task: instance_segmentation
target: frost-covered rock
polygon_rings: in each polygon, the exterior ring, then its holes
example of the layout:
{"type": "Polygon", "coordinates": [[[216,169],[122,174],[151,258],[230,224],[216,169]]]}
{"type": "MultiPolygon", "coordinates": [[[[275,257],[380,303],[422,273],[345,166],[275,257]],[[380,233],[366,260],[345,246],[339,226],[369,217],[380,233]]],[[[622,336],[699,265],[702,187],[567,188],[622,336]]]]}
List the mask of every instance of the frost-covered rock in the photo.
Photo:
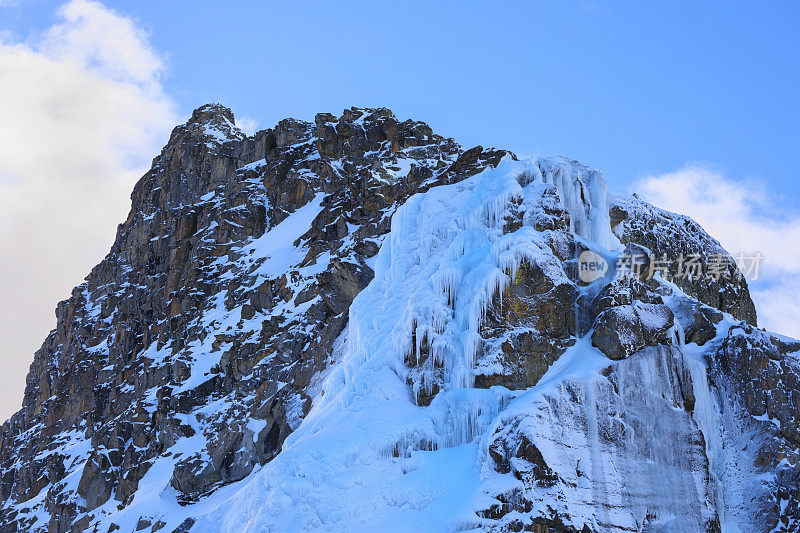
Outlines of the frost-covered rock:
{"type": "MultiPolygon", "coordinates": [[[[576,285],[568,277],[561,275],[555,279],[549,276],[536,262],[530,263],[523,260],[506,289],[495,297],[487,310],[479,333],[486,342],[477,355],[475,383],[476,387],[487,387],[501,385],[512,390],[524,389],[533,386],[566,349],[575,342],[575,308],[578,292],[576,285]]],[[[548,249],[547,254],[554,263],[560,259],[548,249]]],[[[574,247],[574,243],[564,243],[566,247],[574,247]]]]}
{"type": "Polygon", "coordinates": [[[640,351],[626,360],[579,379],[568,379],[533,389],[517,399],[498,417],[485,442],[486,491],[496,502],[483,512],[492,528],[512,530],[559,527],[564,531],[718,531],[713,481],[709,477],[703,435],[690,415],[695,401],[690,377],[680,352],[672,347],[651,347],[640,351]]]}
{"type": "Polygon", "coordinates": [[[642,303],[637,301],[630,305],[622,305],[609,308],[601,312],[595,321],[591,338],[592,344],[611,359],[622,359],[638,351],[645,346],[653,346],[672,342],[668,334],[673,326],[673,314],[669,307],[662,304],[642,303]]]}
{"type": "Polygon", "coordinates": [[[659,209],[635,197],[609,195],[610,219],[614,233],[622,243],[633,243],[644,247],[659,260],[666,258],[669,274],[675,278],[675,283],[685,292],[703,303],[733,315],[737,319],[756,325],[756,311],[745,280],[739,273],[733,260],[716,239],[710,236],[693,220],[688,217],[659,209]],[[728,260],[719,278],[676,276],[681,257],[686,260],[694,255],[698,256],[705,273],[710,257],[721,257],[728,260]]]}
{"type": "Polygon", "coordinates": [[[752,531],[792,531],[800,529],[800,432],[800,342],[756,329],[748,324],[733,324],[722,338],[718,338],[706,356],[709,362],[709,379],[715,390],[721,441],[714,450],[721,492],[726,501],[729,519],[745,526],[752,531]]]}
{"type": "Polygon", "coordinates": [[[388,109],[347,109],[339,116],[322,113],[312,123],[289,119],[249,137],[237,129],[230,109],[214,104],[199,108],[173,135],[132,193],[132,209],[108,255],[57,309],[57,326],[34,357],[22,408],[0,430],[0,522],[2,531],[217,531],[404,530],[681,531],[798,529],[798,342],[758,330],[746,285],[732,266],[730,281],[635,279],[611,269],[593,283],[579,279],[577,257],[587,249],[613,265],[621,253],[726,253],[696,223],[630,198],[609,197],[601,173],[565,158],[520,160],[503,150],[461,147],[414,120],[398,121],[388,109]]]}
{"type": "Polygon", "coordinates": [[[143,478],[155,465],[182,501],[194,501],[221,486],[247,476],[257,466],[271,460],[311,406],[308,390],[319,372],[328,366],[333,344],[346,325],[350,303],[372,278],[371,262],[389,228],[393,211],[412,194],[438,184],[458,180],[496,163],[503,154],[478,148],[466,153],[453,141],[434,134],[422,122],[398,122],[389,110],[349,109],[337,120],[338,133],[328,130],[323,116],[317,125],[291,119],[248,137],[236,128],[230,109],[214,104],[198,108],[187,123],[175,128],[166,147],[133,190],[130,216],[120,227],[109,255],[57,310],[58,324],[34,359],[22,409],[3,428],[0,451],[2,470],[0,521],[24,529],[48,528],[64,532],[91,510],[95,520],[132,501],[143,478]],[[341,148],[327,153],[322,144],[332,142],[341,148]]]}

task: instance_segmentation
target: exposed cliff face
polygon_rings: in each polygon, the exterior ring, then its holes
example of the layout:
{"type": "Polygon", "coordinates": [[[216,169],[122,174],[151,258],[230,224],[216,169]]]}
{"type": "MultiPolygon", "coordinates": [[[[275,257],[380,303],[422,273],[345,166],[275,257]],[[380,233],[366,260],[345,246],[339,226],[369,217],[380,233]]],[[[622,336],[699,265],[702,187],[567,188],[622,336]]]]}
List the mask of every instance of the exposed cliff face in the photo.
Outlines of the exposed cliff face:
{"type": "Polygon", "coordinates": [[[673,347],[647,347],[618,364],[606,367],[587,379],[568,378],[520,399],[498,418],[487,448],[492,461],[487,461],[490,479],[498,474],[514,474],[511,481],[497,481],[505,489],[494,496],[501,502],[492,506],[484,515],[498,518],[510,528],[523,522],[523,516],[532,512],[535,524],[561,523],[564,528],[579,531],[583,529],[610,531],[719,531],[713,482],[708,475],[703,434],[693,421],[691,413],[695,402],[690,375],[680,351],[673,347]]]}
{"type": "MultiPolygon", "coordinates": [[[[634,243],[645,247],[647,252],[658,258],[666,258],[669,272],[674,277],[680,264],[678,258],[688,259],[693,256],[699,256],[701,272],[707,272],[710,259],[721,256],[728,257],[727,253],[716,240],[704,232],[697,223],[688,217],[670,213],[652,206],[634,197],[609,196],[612,228],[622,243],[634,243]]],[[[717,278],[705,276],[696,277],[676,276],[675,282],[685,292],[703,303],[730,313],[736,318],[755,326],[757,320],[756,313],[745,279],[737,275],[736,265],[731,262],[718,274],[717,278]]]]}
{"type": "Polygon", "coordinates": [[[715,474],[720,480],[719,491],[726,504],[724,511],[728,520],[748,524],[753,531],[793,531],[800,528],[800,440],[798,433],[800,417],[800,342],[756,329],[742,323],[733,325],[711,343],[705,357],[709,362],[709,378],[715,398],[716,433],[710,441],[713,445],[711,454],[715,463],[715,474]]]}
{"type": "Polygon", "coordinates": [[[33,359],[22,409],[3,426],[0,438],[0,522],[6,530],[241,530],[373,527],[400,519],[411,526],[574,531],[672,530],[679,521],[708,532],[761,512],[758,528],[792,530],[798,523],[798,343],[754,329],[755,311],[745,283],[732,265],[730,279],[665,282],[608,276],[587,285],[578,278],[576,256],[588,248],[612,260],[625,244],[642,246],[657,255],[726,253],[693,222],[630,198],[609,198],[601,174],[567,159],[519,161],[506,151],[463,148],[417,121],[400,122],[386,109],[348,109],[339,117],[320,113],[313,124],[288,119],[249,138],[236,128],[230,109],[209,104],[174,130],[168,144],[132,192],[132,209],[108,255],[57,309],[58,324],[33,359]],[[734,445],[751,438],[753,450],[741,454],[734,445]],[[745,463],[756,482],[734,470],[745,463]]]}
{"type": "MultiPolygon", "coordinates": [[[[89,511],[108,502],[128,502],[155,459],[183,439],[195,443],[179,456],[171,484],[186,501],[243,476],[278,453],[282,441],[310,407],[306,390],[312,378],[328,364],[332,344],[347,322],[348,304],[373,277],[369,263],[389,229],[392,213],[408,196],[436,184],[460,179],[498,161],[502,153],[475,149],[463,152],[454,141],[436,136],[423,122],[398,122],[388,110],[346,110],[341,118],[320,114],[314,124],[289,119],[248,139],[234,125],[231,111],[212,104],[196,110],[189,122],[174,129],[171,140],[133,191],[130,216],[120,227],[110,254],[57,310],[58,325],[37,353],[29,376],[23,407],[4,427],[2,446],[4,463],[3,500],[26,502],[38,494],[46,494],[51,527],[67,530],[80,511],[76,504],[79,494],[89,511]]],[[[4,505],[4,515],[13,519],[16,509],[4,505]]]]}

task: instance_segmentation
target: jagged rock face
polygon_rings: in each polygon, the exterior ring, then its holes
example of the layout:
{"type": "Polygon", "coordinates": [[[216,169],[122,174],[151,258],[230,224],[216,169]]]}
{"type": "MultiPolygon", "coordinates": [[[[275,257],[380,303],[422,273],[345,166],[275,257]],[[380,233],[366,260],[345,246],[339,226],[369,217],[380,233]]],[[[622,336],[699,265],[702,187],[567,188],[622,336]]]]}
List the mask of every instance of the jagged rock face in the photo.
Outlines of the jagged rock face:
{"type": "Polygon", "coordinates": [[[745,325],[733,328],[728,333],[715,357],[714,368],[717,374],[735,379],[737,391],[743,405],[753,416],[766,416],[768,420],[773,420],[781,435],[795,445],[800,446],[800,367],[798,358],[790,356],[800,351],[800,342],[767,334],[757,329],[745,325]]]}
{"type": "Polygon", "coordinates": [[[208,104],[179,128],[132,193],[132,209],[108,255],[56,310],[58,322],[33,360],[22,408],[0,432],[0,531],[196,531],[376,527],[375,509],[403,510],[412,525],[518,531],[633,531],[718,530],[728,515],[742,522],[755,510],[769,518],[757,527],[789,531],[798,524],[798,343],[753,329],[756,314],[745,283],[733,266],[731,280],[677,282],[683,293],[666,283],[612,275],[589,284],[579,280],[576,257],[588,248],[610,256],[625,250],[661,255],[726,253],[690,219],[659,210],[633,198],[607,198],[601,174],[568,159],[519,161],[508,152],[477,147],[466,151],[418,121],[399,122],[388,109],[348,109],[340,117],[320,113],[312,123],[289,119],[249,137],[237,129],[229,109],[208,104]],[[435,502],[456,491],[469,512],[449,520],[435,502]],[[432,478],[423,477],[438,455],[463,458],[432,478]],[[739,464],[761,480],[755,488],[727,467],[739,464]],[[414,522],[427,507],[437,509],[437,522],[414,522]],[[477,465],[482,473],[455,474],[477,465]]]}
{"type": "Polygon", "coordinates": [[[708,354],[709,366],[709,379],[718,389],[723,427],[733,443],[718,451],[719,475],[722,479],[723,494],[732,505],[734,516],[760,517],[749,524],[752,531],[796,531],[800,526],[800,438],[798,431],[800,419],[800,342],[759,330],[747,324],[738,324],[731,327],[708,354]],[[731,451],[737,448],[747,453],[736,454],[731,451]]]}
{"type": "MultiPolygon", "coordinates": [[[[575,302],[578,296],[575,281],[569,282],[563,278],[551,279],[537,263],[522,263],[502,296],[498,295],[488,310],[482,327],[481,336],[487,340],[478,359],[475,380],[476,387],[487,388],[498,384],[512,390],[525,389],[534,386],[548,368],[570,346],[575,343],[575,302]]],[[[568,248],[575,245],[564,235],[552,235],[551,238],[561,240],[555,245],[568,248]]]]}
{"type": "Polygon", "coordinates": [[[595,318],[591,337],[592,345],[596,347],[608,357],[615,360],[626,358],[647,346],[654,346],[671,343],[669,332],[673,328],[674,320],[673,311],[663,303],[662,298],[636,280],[630,277],[622,277],[605,286],[593,300],[591,306],[592,313],[595,318]]]}
{"type": "Polygon", "coordinates": [[[656,259],[667,258],[669,275],[675,278],[675,283],[685,292],[705,304],[730,313],[736,318],[755,325],[757,320],[755,308],[745,281],[739,274],[735,264],[718,242],[710,236],[692,219],[656,208],[634,197],[621,197],[610,195],[609,200],[611,224],[614,232],[623,244],[632,243],[645,247],[656,259]],[[729,263],[719,275],[712,278],[705,276],[696,277],[676,276],[680,257],[687,259],[695,254],[699,255],[703,273],[708,271],[709,257],[720,256],[728,259],[729,263]]]}
{"type": "Polygon", "coordinates": [[[46,493],[45,509],[54,517],[45,526],[54,531],[69,531],[73,520],[107,502],[128,503],[153,462],[181,438],[198,438],[195,448],[180,456],[170,481],[182,500],[191,501],[220,485],[240,479],[278,453],[283,440],[311,406],[306,391],[316,373],[326,367],[333,343],[347,322],[348,305],[373,277],[369,263],[389,229],[392,212],[410,195],[438,184],[459,180],[497,162],[503,154],[478,148],[464,152],[454,141],[435,135],[425,123],[397,121],[389,110],[346,110],[341,117],[320,114],[314,124],[288,119],[249,138],[236,129],[231,111],[213,104],[196,110],[187,124],[174,129],[170,141],[132,192],[132,209],[107,257],[57,310],[58,325],[33,359],[22,410],[4,425],[0,449],[3,467],[2,500],[20,502],[19,508],[3,507],[0,521],[25,529],[31,522],[17,511],[36,495],[46,493]]]}

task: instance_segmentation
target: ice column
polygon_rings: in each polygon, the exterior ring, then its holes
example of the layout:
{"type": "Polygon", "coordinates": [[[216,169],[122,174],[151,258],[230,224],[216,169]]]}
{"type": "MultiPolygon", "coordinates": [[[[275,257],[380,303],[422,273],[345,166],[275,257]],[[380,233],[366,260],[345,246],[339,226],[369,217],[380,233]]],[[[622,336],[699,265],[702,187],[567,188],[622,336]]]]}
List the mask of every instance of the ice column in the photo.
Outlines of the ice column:
{"type": "Polygon", "coordinates": [[[607,185],[601,173],[577,163],[560,158],[555,160],[549,159],[539,159],[537,162],[545,182],[556,187],[560,200],[570,215],[570,230],[586,240],[597,244],[609,250],[614,250],[621,247],[619,240],[614,236],[611,230],[607,196],[607,185]]]}

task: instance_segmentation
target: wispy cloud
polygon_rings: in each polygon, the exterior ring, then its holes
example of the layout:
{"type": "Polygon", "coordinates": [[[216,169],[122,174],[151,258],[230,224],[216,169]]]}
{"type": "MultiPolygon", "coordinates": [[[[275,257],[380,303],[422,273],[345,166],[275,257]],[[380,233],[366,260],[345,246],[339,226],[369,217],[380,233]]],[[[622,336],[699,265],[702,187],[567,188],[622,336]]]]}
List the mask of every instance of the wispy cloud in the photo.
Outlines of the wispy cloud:
{"type": "Polygon", "coordinates": [[[251,135],[257,131],[258,125],[257,120],[244,116],[236,117],[235,121],[237,126],[247,135],[251,135]]]}
{"type": "Polygon", "coordinates": [[[174,103],[164,92],[160,79],[165,67],[162,59],[149,43],[147,34],[129,18],[89,0],[72,0],[58,11],[58,21],[34,42],[0,42],[1,101],[6,103],[0,125],[0,243],[5,261],[0,262],[0,337],[2,341],[0,364],[0,418],[4,418],[20,405],[24,376],[33,354],[54,322],[53,311],[56,302],[68,296],[70,290],[105,255],[113,239],[116,225],[128,214],[130,190],[177,121],[174,103]]]}
{"type": "Polygon", "coordinates": [[[764,256],[759,278],[750,282],[751,292],[759,314],[759,325],[800,339],[800,212],[784,210],[775,197],[769,194],[762,183],[755,181],[744,182],[732,180],[719,170],[703,164],[691,164],[675,172],[646,177],[635,184],[634,190],[646,200],[667,210],[688,215],[697,221],[731,253],[746,252],[761,252],[764,256]]]}

